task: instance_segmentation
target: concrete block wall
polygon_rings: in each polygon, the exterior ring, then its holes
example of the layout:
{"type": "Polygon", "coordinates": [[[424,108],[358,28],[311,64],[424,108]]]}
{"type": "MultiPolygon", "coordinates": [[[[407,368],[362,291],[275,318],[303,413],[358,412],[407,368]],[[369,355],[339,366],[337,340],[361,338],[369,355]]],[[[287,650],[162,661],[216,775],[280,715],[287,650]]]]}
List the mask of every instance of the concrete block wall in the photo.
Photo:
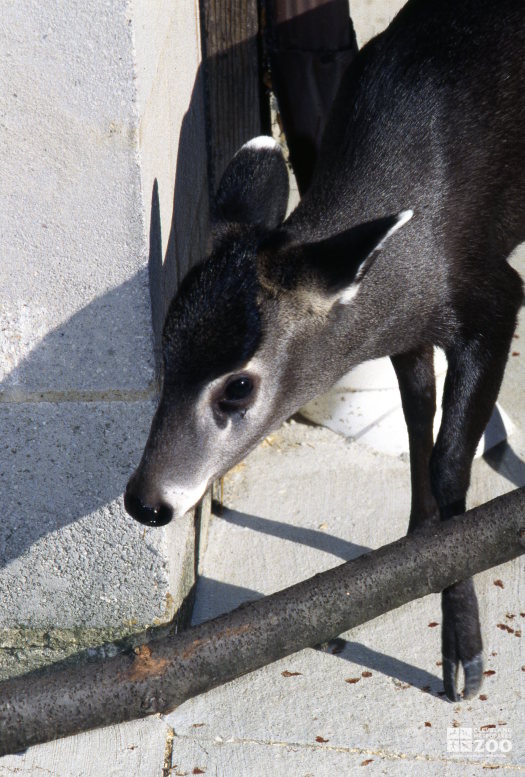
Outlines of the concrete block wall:
{"type": "Polygon", "coordinates": [[[156,354],[162,314],[179,278],[197,257],[206,231],[206,161],[201,87],[198,3],[191,0],[150,4],[145,0],[71,0],[66,4],[40,3],[35,0],[8,0],[3,4],[0,39],[0,492],[3,501],[0,528],[0,675],[22,671],[37,663],[165,622],[172,616],[193,583],[194,533],[192,516],[162,530],[143,529],[123,512],[123,488],[141,453],[155,405],[158,386],[156,354]]]}

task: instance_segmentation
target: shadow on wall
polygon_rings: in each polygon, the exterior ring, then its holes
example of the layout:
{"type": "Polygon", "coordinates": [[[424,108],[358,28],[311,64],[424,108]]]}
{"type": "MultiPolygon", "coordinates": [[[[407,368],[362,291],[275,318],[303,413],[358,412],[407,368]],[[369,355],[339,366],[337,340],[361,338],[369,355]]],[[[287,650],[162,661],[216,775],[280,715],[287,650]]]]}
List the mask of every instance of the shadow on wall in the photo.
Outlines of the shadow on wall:
{"type": "MultiPolygon", "coordinates": [[[[49,533],[57,531],[88,515],[100,512],[100,520],[109,521],[117,536],[120,532],[118,523],[124,519],[119,505],[113,502],[121,495],[126,480],[144,441],[149,423],[140,404],[115,402],[80,403],[72,402],[51,403],[45,402],[13,404],[0,404],[0,425],[4,434],[0,452],[0,492],[2,496],[2,520],[0,524],[0,568],[22,555],[36,542],[49,533]]],[[[95,530],[87,529],[85,540],[91,552],[102,539],[95,530]]],[[[145,406],[153,412],[153,402],[145,406]]]]}
{"type": "Polygon", "coordinates": [[[145,267],[128,280],[93,300],[73,315],[63,324],[48,332],[26,356],[10,371],[0,380],[0,398],[1,402],[24,401],[25,396],[40,392],[45,396],[60,395],[73,392],[97,392],[111,396],[112,392],[144,392],[154,376],[149,332],[142,332],[134,319],[134,311],[148,325],[148,312],[143,300],[147,295],[148,275],[145,267]],[[141,363],[137,362],[136,353],[142,354],[141,363]]]}
{"type": "Polygon", "coordinates": [[[181,124],[173,194],[173,207],[165,255],[163,251],[161,214],[157,179],[154,180],[151,197],[149,241],[149,282],[155,355],[158,374],[161,372],[161,344],[162,328],[168,307],[180,283],[191,267],[204,258],[208,229],[209,196],[207,182],[206,165],[196,153],[195,138],[200,135],[204,143],[199,155],[206,157],[205,136],[202,126],[203,118],[203,86],[202,65],[197,72],[189,107],[181,124]],[[195,180],[195,170],[199,171],[200,180],[195,180]]]}

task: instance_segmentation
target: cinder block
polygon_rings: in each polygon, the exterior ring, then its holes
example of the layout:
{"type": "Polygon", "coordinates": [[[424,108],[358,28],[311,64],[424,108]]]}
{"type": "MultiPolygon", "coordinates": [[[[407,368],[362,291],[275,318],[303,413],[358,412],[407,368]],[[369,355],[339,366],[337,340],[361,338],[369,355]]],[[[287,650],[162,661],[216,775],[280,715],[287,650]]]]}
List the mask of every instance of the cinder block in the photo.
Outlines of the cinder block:
{"type": "Polygon", "coordinates": [[[148,252],[145,234],[138,148],[131,21],[121,0],[75,0],[66,6],[25,0],[3,6],[0,34],[0,91],[2,95],[2,120],[0,124],[0,231],[2,246],[2,271],[0,275],[0,390],[34,391],[57,390],[146,389],[153,379],[154,369],[147,267],[148,252]]]}
{"type": "Polygon", "coordinates": [[[154,405],[152,401],[131,403],[121,402],[0,404],[0,425],[3,431],[0,447],[0,487],[3,519],[0,528],[0,630],[23,626],[32,629],[112,629],[124,632],[137,631],[170,619],[193,583],[193,520],[191,515],[162,529],[144,528],[124,512],[121,498],[127,480],[143,448],[154,405]]]}

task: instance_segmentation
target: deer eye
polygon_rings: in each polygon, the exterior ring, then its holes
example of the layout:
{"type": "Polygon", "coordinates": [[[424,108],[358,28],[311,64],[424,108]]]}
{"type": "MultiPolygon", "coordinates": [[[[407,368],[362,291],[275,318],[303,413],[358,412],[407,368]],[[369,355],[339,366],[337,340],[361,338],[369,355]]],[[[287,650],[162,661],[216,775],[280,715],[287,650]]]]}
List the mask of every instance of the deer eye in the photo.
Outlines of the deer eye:
{"type": "Polygon", "coordinates": [[[224,393],[224,399],[227,401],[236,401],[243,400],[250,396],[253,390],[253,381],[247,376],[242,376],[230,380],[226,386],[224,393]]]}
{"type": "Polygon", "coordinates": [[[243,415],[251,401],[255,386],[254,380],[249,375],[240,375],[236,376],[232,376],[227,382],[218,401],[218,407],[223,412],[240,411],[243,415]]]}

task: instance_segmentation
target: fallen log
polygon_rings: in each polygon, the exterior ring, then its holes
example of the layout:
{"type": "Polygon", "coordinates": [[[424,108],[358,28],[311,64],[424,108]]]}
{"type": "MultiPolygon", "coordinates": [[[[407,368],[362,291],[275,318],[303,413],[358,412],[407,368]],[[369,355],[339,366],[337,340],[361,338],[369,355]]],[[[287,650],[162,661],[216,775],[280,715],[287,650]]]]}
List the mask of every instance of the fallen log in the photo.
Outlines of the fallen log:
{"type": "Polygon", "coordinates": [[[153,641],[137,650],[85,664],[56,665],[0,683],[0,755],[17,752],[32,745],[95,728],[172,710],[187,699],[297,651],[328,640],[353,627],[413,600],[525,553],[525,488],[521,488],[446,522],[401,539],[284,590],[242,606],[232,612],[178,634],[153,641]]]}

